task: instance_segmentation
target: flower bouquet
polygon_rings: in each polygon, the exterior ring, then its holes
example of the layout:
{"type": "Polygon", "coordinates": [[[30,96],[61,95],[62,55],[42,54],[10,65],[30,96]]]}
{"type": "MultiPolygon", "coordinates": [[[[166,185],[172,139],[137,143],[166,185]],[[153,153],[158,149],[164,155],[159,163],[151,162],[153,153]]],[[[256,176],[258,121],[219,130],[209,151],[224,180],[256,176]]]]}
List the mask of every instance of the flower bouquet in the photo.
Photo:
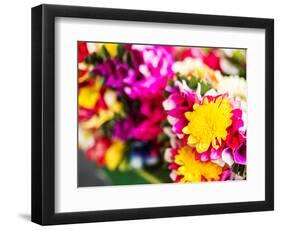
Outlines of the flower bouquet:
{"type": "Polygon", "coordinates": [[[177,182],[181,183],[211,181],[242,180],[246,179],[246,134],[247,94],[246,71],[246,50],[237,49],[201,48],[156,45],[117,44],[109,43],[78,42],[78,97],[79,147],[85,157],[96,169],[95,173],[104,179],[106,185],[161,183],[177,182]]]}

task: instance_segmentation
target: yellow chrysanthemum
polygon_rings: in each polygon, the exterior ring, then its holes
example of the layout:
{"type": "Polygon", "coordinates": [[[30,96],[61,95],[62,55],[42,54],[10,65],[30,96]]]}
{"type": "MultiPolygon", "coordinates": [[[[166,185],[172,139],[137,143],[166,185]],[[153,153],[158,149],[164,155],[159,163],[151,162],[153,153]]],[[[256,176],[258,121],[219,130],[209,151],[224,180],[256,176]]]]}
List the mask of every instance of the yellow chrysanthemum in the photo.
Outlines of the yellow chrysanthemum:
{"type": "Polygon", "coordinates": [[[96,104],[100,96],[100,90],[102,86],[102,79],[99,77],[97,77],[94,84],[89,86],[86,86],[80,89],[79,91],[79,95],[78,100],[79,106],[81,106],[88,109],[92,109],[96,104]]]}
{"type": "Polygon", "coordinates": [[[210,162],[202,162],[196,159],[191,147],[187,146],[185,146],[178,150],[178,154],[175,157],[175,163],[179,165],[179,167],[177,170],[177,175],[182,176],[181,180],[180,181],[181,183],[192,182],[201,182],[202,180],[202,176],[205,180],[210,181],[215,180],[219,180],[222,172],[222,168],[218,165],[214,163],[210,162]]]}
{"type": "Polygon", "coordinates": [[[115,170],[121,161],[124,154],[125,147],[125,143],[120,140],[116,139],[113,143],[108,149],[106,152],[105,157],[105,161],[106,165],[109,170],[115,170]]]}
{"type": "Polygon", "coordinates": [[[186,117],[189,121],[188,125],[184,128],[183,128],[182,132],[189,135],[187,142],[190,145],[196,147],[197,152],[201,153],[207,151],[211,144],[213,148],[217,149],[221,146],[221,141],[226,139],[227,133],[226,129],[230,126],[232,122],[231,118],[232,114],[232,109],[228,98],[223,98],[221,96],[214,100],[209,101],[207,98],[204,98],[203,104],[195,104],[193,107],[194,111],[185,113],[186,117]]]}

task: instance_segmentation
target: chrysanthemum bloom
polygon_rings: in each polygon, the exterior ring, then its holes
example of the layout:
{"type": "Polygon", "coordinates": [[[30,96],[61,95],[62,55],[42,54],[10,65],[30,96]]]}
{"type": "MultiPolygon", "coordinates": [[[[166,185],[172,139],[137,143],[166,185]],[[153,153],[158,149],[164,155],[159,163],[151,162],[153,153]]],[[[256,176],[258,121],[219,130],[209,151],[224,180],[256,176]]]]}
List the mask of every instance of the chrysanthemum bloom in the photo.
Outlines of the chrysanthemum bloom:
{"type": "Polygon", "coordinates": [[[179,167],[176,169],[177,179],[178,179],[180,183],[192,182],[211,181],[216,181],[220,180],[220,177],[223,171],[222,167],[216,164],[209,161],[210,162],[202,162],[196,159],[191,147],[187,146],[183,146],[185,147],[180,148],[174,158],[174,163],[179,167]]]}
{"type": "Polygon", "coordinates": [[[182,129],[183,133],[189,135],[187,142],[190,146],[195,146],[198,153],[201,153],[207,151],[211,144],[213,148],[217,149],[221,146],[222,140],[225,140],[227,136],[227,128],[231,125],[232,121],[231,119],[232,115],[232,108],[228,98],[226,97],[221,96],[217,97],[205,97],[202,104],[194,104],[193,109],[195,111],[185,113],[186,118],[189,122],[187,126],[182,129]]]}

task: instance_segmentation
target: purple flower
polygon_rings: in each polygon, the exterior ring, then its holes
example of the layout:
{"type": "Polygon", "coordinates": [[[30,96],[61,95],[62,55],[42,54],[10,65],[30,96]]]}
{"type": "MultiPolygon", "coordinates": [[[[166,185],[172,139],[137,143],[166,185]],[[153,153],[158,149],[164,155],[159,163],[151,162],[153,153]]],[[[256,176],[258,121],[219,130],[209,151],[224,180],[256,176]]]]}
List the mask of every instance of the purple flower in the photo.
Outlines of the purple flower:
{"type": "Polygon", "coordinates": [[[237,164],[246,165],[246,141],[244,141],[244,142],[238,145],[238,147],[234,148],[234,149],[230,147],[225,148],[222,152],[222,157],[225,162],[230,165],[234,164],[233,163],[233,162],[237,164]]]}
{"type": "Polygon", "coordinates": [[[133,120],[128,117],[127,119],[123,120],[116,121],[114,125],[113,133],[113,137],[120,139],[124,141],[131,138],[131,130],[133,126],[133,120]]]}
{"type": "Polygon", "coordinates": [[[246,142],[241,143],[237,148],[233,151],[233,154],[234,162],[238,164],[246,165],[246,142]]]}

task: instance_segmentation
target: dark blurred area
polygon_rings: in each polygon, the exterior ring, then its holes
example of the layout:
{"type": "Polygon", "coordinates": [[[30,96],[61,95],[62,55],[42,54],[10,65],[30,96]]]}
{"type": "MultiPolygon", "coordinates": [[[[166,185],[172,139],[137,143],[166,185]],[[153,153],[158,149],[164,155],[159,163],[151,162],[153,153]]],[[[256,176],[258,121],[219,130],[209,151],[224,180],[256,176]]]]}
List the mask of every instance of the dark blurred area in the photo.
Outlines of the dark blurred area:
{"type": "Polygon", "coordinates": [[[84,153],[80,150],[77,151],[78,157],[77,155],[78,162],[78,166],[77,164],[78,169],[77,182],[78,187],[101,186],[108,185],[110,185],[111,184],[103,173],[98,170],[97,166],[92,162],[87,160],[84,155],[84,153]]]}

